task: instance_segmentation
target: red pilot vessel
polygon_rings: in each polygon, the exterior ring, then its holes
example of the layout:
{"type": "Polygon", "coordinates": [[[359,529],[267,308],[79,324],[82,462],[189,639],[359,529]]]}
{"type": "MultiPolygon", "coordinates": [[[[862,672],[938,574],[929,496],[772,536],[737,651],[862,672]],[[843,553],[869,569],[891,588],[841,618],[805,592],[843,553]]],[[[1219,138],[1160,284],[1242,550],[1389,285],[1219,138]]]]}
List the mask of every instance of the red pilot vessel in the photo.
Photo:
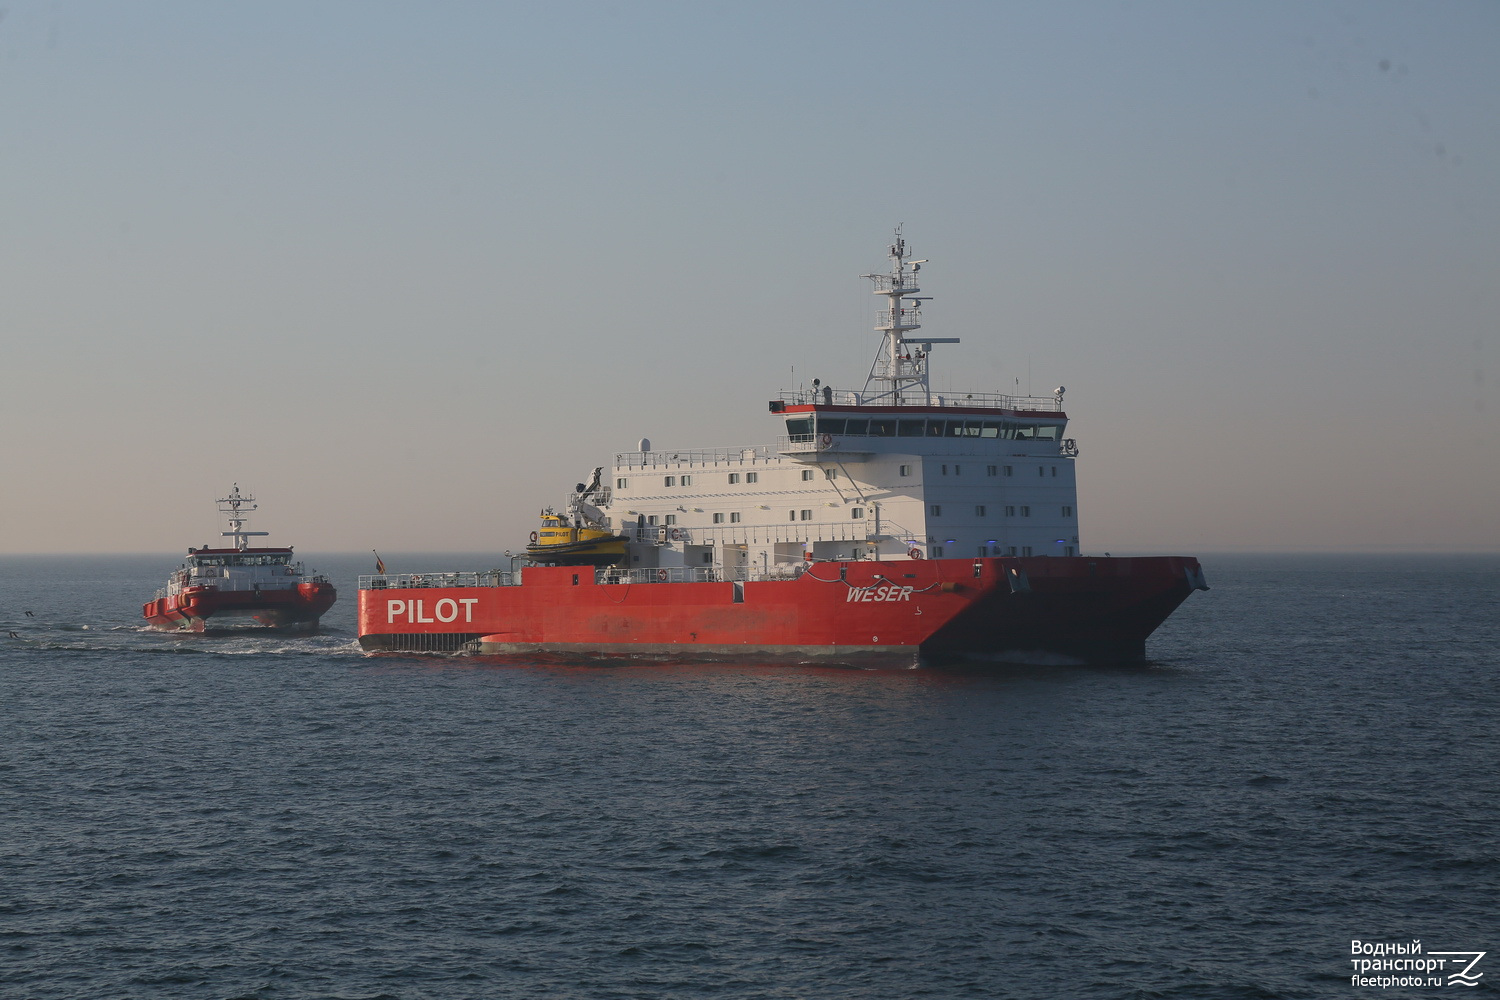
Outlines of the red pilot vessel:
{"type": "Polygon", "coordinates": [[[143,606],[143,616],[153,627],[201,632],[211,618],[215,627],[245,619],[264,627],[315,629],[321,616],[334,604],[337,596],[334,586],[322,575],[308,576],[301,562],[293,562],[293,548],[248,547],[247,538],[269,533],[243,530],[249,511],[256,509],[253,496],[241,496],[236,483],[229,497],[218,500],[220,512],[227,514],[230,530],[221,533],[235,542],[231,548],[189,548],[187,561],[169,577],[166,587],[158,591],[154,599],[143,606]]]}
{"type": "Polygon", "coordinates": [[[1144,660],[1146,639],[1194,589],[1208,589],[1197,559],[1178,556],[1123,558],[1089,555],[1080,547],[1074,465],[1079,450],[1066,432],[1062,387],[1043,397],[976,392],[938,393],[928,382],[933,346],[959,340],[920,336],[919,270],[898,231],[889,273],[866,275],[885,301],[879,316],[880,348],[863,390],[812,387],[783,393],[768,406],[783,431],[772,446],[655,451],[648,440],[615,456],[609,479],[577,486],[564,515],[548,511],[520,570],[380,575],[360,579],[359,632],[365,650],[520,655],[663,656],[681,660],[738,657],[910,665],[960,660],[1126,662],[1144,660]]]}

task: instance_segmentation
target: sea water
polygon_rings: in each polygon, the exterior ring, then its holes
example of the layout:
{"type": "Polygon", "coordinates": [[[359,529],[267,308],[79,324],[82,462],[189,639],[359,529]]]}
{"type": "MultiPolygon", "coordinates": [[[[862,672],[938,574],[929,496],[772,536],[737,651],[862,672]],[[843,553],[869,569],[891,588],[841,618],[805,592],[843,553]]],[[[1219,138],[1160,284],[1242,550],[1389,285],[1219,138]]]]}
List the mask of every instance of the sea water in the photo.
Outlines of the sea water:
{"type": "MultiPolygon", "coordinates": [[[[1211,592],[1195,594],[1153,637],[1143,669],[1025,668],[972,672],[831,669],[771,661],[735,666],[617,662],[567,666],[454,657],[364,656],[354,640],[355,579],[371,559],[308,558],[340,586],[341,598],[316,635],[168,635],[142,629],[138,610],[177,563],[170,557],[0,558],[0,637],[0,707],[0,996],[33,998],[908,997],[1238,998],[1421,995],[1447,992],[1451,965],[1418,986],[1355,980],[1371,942],[1433,952],[1485,952],[1464,995],[1492,994],[1500,977],[1500,557],[1223,557],[1203,558],[1211,592]]],[[[386,558],[393,571],[505,568],[501,560],[386,558]]]]}

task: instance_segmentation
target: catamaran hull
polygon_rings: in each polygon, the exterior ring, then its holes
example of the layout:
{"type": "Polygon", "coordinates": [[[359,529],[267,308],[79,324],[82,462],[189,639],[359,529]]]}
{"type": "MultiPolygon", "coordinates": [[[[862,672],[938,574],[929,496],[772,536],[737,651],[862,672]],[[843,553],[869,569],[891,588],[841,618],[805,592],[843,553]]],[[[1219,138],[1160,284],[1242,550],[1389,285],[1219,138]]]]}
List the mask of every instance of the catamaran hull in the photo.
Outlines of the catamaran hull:
{"type": "Polygon", "coordinates": [[[1146,638],[1195,589],[1206,589],[1197,559],[1187,557],[1093,558],[1046,557],[884,562],[870,560],[816,563],[795,579],[734,582],[600,583],[588,567],[527,567],[517,586],[371,588],[359,591],[359,641],[366,650],[388,652],[462,652],[503,656],[663,657],[679,660],[772,659],[900,666],[961,661],[1130,663],[1144,660],[1146,638]]]}
{"type": "Polygon", "coordinates": [[[315,628],[321,617],[337,600],[336,588],[326,583],[304,583],[291,588],[255,591],[220,591],[209,588],[195,588],[154,600],[143,606],[143,615],[150,626],[165,630],[203,631],[208,624],[217,625],[245,624],[247,619],[261,626],[277,628],[315,628]]]}

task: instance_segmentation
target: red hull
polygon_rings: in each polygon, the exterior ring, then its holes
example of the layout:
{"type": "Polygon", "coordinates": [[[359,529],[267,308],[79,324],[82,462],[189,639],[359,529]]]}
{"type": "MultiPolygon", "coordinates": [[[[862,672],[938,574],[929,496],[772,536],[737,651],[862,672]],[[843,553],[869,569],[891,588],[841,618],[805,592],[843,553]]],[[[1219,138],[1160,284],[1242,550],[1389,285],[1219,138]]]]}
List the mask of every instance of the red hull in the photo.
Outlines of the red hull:
{"type": "Polygon", "coordinates": [[[361,646],[371,651],[461,651],[494,654],[654,655],[687,658],[791,656],[849,662],[912,663],[972,658],[1028,659],[1051,654],[1092,662],[1140,661],[1147,636],[1195,589],[1205,589],[1198,561],[1189,557],[1093,558],[1038,557],[885,562],[863,561],[818,563],[797,579],[768,581],[599,584],[588,567],[526,567],[521,586],[371,588],[359,592],[359,629],[361,646]]]}
{"type": "Polygon", "coordinates": [[[313,627],[337,599],[337,591],[330,583],[311,580],[292,588],[243,591],[223,591],[210,587],[193,587],[178,594],[153,600],[143,606],[143,615],[151,626],[167,629],[202,630],[206,622],[213,618],[248,617],[267,627],[313,627]]]}

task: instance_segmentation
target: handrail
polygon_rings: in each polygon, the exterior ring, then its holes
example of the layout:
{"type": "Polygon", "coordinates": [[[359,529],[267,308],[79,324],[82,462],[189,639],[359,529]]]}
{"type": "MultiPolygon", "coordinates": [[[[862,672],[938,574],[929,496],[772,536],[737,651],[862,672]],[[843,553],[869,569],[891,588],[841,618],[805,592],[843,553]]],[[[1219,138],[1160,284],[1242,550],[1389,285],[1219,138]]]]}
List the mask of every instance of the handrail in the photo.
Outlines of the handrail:
{"type": "Polygon", "coordinates": [[[1026,412],[1040,411],[1045,412],[1062,411],[1062,402],[1054,395],[1044,396],[1000,394],[996,393],[936,392],[931,393],[931,402],[889,399],[880,394],[857,390],[826,387],[817,389],[782,390],[776,398],[780,402],[795,405],[822,405],[888,407],[906,409],[956,408],[1005,409],[1026,412]]]}

